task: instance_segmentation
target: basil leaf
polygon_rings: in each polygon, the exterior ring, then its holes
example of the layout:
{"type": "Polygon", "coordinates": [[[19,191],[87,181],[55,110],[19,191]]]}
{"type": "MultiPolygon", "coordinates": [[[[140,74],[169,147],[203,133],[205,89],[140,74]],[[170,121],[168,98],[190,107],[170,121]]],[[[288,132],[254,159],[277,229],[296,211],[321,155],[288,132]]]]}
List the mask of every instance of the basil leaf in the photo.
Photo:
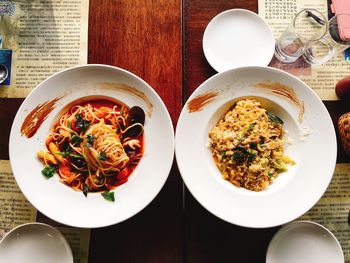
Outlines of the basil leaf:
{"type": "Polygon", "coordinates": [[[73,145],[81,143],[83,140],[81,137],[75,134],[71,137],[71,142],[73,145]]]}
{"type": "Polygon", "coordinates": [[[83,193],[85,196],[86,197],[87,197],[88,191],[89,190],[87,185],[84,183],[83,186],[83,193]]]}
{"type": "Polygon", "coordinates": [[[272,113],[267,111],[266,113],[270,121],[277,124],[283,124],[284,122],[279,117],[272,113]]]}
{"type": "Polygon", "coordinates": [[[50,178],[54,175],[56,170],[56,166],[52,165],[48,165],[50,166],[46,166],[41,172],[46,178],[50,178]]]}
{"type": "Polygon", "coordinates": [[[106,191],[102,192],[101,194],[106,200],[114,202],[115,201],[114,192],[106,191]]]}
{"type": "Polygon", "coordinates": [[[91,147],[94,142],[97,138],[93,135],[92,134],[88,134],[86,137],[87,141],[87,147],[91,147]]]}
{"type": "Polygon", "coordinates": [[[62,153],[63,152],[66,152],[68,155],[72,150],[72,149],[68,141],[69,140],[65,140],[61,148],[62,153]]]}
{"type": "Polygon", "coordinates": [[[82,132],[84,132],[89,128],[90,124],[90,122],[84,119],[82,115],[77,113],[76,118],[75,128],[80,129],[81,129],[82,132]]]}
{"type": "Polygon", "coordinates": [[[102,161],[103,161],[107,160],[107,156],[105,152],[103,151],[99,153],[101,154],[98,155],[98,159],[102,161]]]}

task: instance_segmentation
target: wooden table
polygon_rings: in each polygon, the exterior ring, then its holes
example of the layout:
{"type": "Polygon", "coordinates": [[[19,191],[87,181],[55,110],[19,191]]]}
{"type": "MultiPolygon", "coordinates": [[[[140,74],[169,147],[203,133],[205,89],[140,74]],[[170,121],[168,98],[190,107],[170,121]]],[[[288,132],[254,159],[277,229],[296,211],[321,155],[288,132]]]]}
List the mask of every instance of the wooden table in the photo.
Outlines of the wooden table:
{"type": "MultiPolygon", "coordinates": [[[[202,50],[202,36],[207,23],[217,14],[230,8],[244,8],[257,12],[257,0],[240,1],[236,0],[159,0],[90,0],[88,63],[106,64],[118,66],[137,74],[154,88],[166,104],[175,127],[183,104],[195,89],[205,80],[216,73],[207,63],[202,50]]],[[[163,189],[151,204],[133,218],[114,226],[92,230],[88,262],[264,262],[267,247],[271,238],[278,228],[260,229],[251,229],[238,227],[223,221],[208,212],[196,201],[183,184],[175,160],[170,175],[163,189]]],[[[12,121],[23,99],[0,99],[0,159],[8,159],[8,140],[12,121]]],[[[341,101],[325,102],[335,124],[340,115],[350,110],[350,104],[341,101]]],[[[338,145],[338,162],[349,162],[340,145],[338,145]]]]}

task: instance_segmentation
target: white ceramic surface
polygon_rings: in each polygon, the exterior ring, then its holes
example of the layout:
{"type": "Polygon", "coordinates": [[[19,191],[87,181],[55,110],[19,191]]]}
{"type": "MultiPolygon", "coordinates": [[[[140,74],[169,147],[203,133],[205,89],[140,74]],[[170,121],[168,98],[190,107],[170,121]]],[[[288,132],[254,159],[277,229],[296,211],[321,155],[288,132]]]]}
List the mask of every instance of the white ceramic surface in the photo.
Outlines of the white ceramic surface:
{"type": "Polygon", "coordinates": [[[198,87],[191,96],[182,110],[177,126],[175,140],[175,150],[177,163],[184,182],[192,194],[205,208],[218,217],[228,222],[242,226],[260,228],[276,226],[292,221],[306,212],[319,200],[331,181],[335,167],[337,150],[336,137],[332,121],[326,108],[317,95],[304,83],[295,77],[285,72],[273,68],[263,67],[243,67],[216,74],[198,87]],[[208,146],[208,135],[209,131],[226,111],[240,98],[254,97],[263,103],[264,107],[276,114],[284,120],[284,127],[291,142],[285,146],[285,153],[295,161],[297,165],[289,166],[288,171],[280,174],[278,178],[266,189],[260,192],[256,192],[236,187],[224,179],[215,164],[208,146]],[[281,96],[263,88],[255,87],[255,84],[268,81],[283,84],[291,88],[304,107],[304,114],[300,124],[299,120],[300,108],[285,96],[281,96]],[[217,96],[200,111],[190,113],[187,107],[193,99],[209,92],[217,92],[217,96]]]}
{"type": "Polygon", "coordinates": [[[203,48],[206,59],[215,70],[219,72],[243,66],[267,66],[271,60],[274,53],[275,41],[273,33],[265,21],[255,13],[244,9],[232,9],[222,12],[213,18],[206,27],[203,38],[203,48]]]}
{"type": "Polygon", "coordinates": [[[344,257],[342,249],[336,237],[327,229],[321,225],[310,221],[298,221],[291,223],[284,226],[277,232],[271,241],[267,251],[266,259],[266,263],[309,263],[313,262],[322,263],[344,263],[344,257]]]}
{"type": "Polygon", "coordinates": [[[56,229],[48,225],[40,223],[29,223],[17,227],[7,233],[0,243],[0,262],[13,263],[73,263],[73,255],[70,247],[63,235],[56,229]]]}
{"type": "Polygon", "coordinates": [[[22,192],[33,205],[44,214],[52,219],[67,225],[90,228],[101,227],[121,222],[138,213],[152,201],[164,185],[172,165],[174,153],[174,135],[172,123],[166,107],[155,91],[144,81],[128,71],[107,65],[84,65],[65,70],[54,75],[36,87],[27,97],[18,111],[13,123],[10,136],[9,147],[10,161],[15,178],[22,192]],[[129,178],[128,182],[115,189],[115,202],[105,201],[100,193],[89,193],[87,199],[82,193],[73,190],[59,181],[56,175],[48,180],[40,174],[44,165],[37,159],[37,152],[41,149],[45,149],[44,143],[50,128],[58,116],[59,112],[69,103],[79,98],[87,96],[104,96],[120,100],[130,107],[138,105],[148,112],[149,106],[142,97],[113,87],[125,84],[132,87],[147,98],[153,106],[151,116],[146,114],[144,130],[144,155],[139,164],[129,178]],[[21,126],[25,118],[37,105],[60,96],[62,97],[34,136],[30,138],[21,135],[21,126]]]}

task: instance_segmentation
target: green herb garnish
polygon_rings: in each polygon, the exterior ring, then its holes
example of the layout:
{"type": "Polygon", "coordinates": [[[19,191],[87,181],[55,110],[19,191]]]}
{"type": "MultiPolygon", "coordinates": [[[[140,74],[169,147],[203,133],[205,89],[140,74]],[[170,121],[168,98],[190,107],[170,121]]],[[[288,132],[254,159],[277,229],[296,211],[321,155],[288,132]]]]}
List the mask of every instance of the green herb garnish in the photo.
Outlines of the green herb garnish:
{"type": "Polygon", "coordinates": [[[253,123],[251,123],[247,126],[242,129],[239,134],[238,139],[238,144],[239,146],[246,137],[247,137],[247,133],[253,130],[253,129],[256,124],[254,121],[253,123]]]}
{"type": "Polygon", "coordinates": [[[251,149],[256,150],[257,150],[257,143],[250,143],[250,145],[249,145],[251,149]]]}
{"type": "Polygon", "coordinates": [[[70,153],[72,150],[72,149],[67,139],[65,142],[64,140],[64,142],[60,149],[63,153],[64,152],[70,153]]]}
{"type": "Polygon", "coordinates": [[[273,175],[274,174],[269,172],[268,175],[268,176],[270,179],[273,175]]]}
{"type": "Polygon", "coordinates": [[[51,165],[47,166],[40,172],[47,178],[51,178],[55,173],[57,166],[51,165]]]}
{"type": "Polygon", "coordinates": [[[226,152],[227,151],[221,151],[220,153],[222,157],[222,158],[226,158],[227,157],[226,152]]]}
{"type": "Polygon", "coordinates": [[[248,157],[248,163],[252,163],[256,157],[256,154],[254,153],[250,153],[248,157]]]}
{"type": "Polygon", "coordinates": [[[288,169],[285,163],[280,159],[278,159],[275,163],[274,161],[274,166],[279,170],[283,172],[287,171],[288,169]]]}
{"type": "Polygon", "coordinates": [[[246,154],[238,150],[234,152],[232,158],[237,164],[239,164],[243,163],[246,157],[246,154]]]}
{"type": "Polygon", "coordinates": [[[102,192],[101,194],[106,200],[114,202],[115,201],[114,192],[106,191],[102,192]]]}
{"type": "Polygon", "coordinates": [[[86,198],[89,190],[88,187],[84,182],[83,187],[83,193],[85,196],[86,198]]]}
{"type": "Polygon", "coordinates": [[[76,159],[84,159],[84,157],[80,155],[75,154],[71,154],[70,152],[69,157],[76,159]]]}
{"type": "Polygon", "coordinates": [[[105,161],[107,158],[106,152],[103,151],[99,153],[101,154],[98,155],[98,159],[102,161],[105,161]]]}
{"type": "Polygon", "coordinates": [[[71,153],[66,151],[64,152],[57,152],[53,153],[64,157],[68,157],[70,154],[71,153]]]}
{"type": "Polygon", "coordinates": [[[93,135],[92,134],[88,134],[86,137],[87,141],[87,147],[91,147],[94,142],[97,138],[93,135]]]}
{"type": "Polygon", "coordinates": [[[266,113],[270,121],[277,124],[283,124],[284,122],[279,117],[272,113],[267,111],[266,113]]]}
{"type": "Polygon", "coordinates": [[[247,132],[252,131],[256,123],[250,123],[248,127],[247,132]]]}
{"type": "Polygon", "coordinates": [[[55,152],[54,154],[60,155],[64,157],[70,157],[76,159],[84,159],[83,156],[75,154],[73,154],[69,152],[55,152]]]}
{"type": "Polygon", "coordinates": [[[90,124],[90,122],[84,119],[82,115],[77,113],[76,118],[75,128],[80,129],[81,129],[82,132],[84,132],[89,128],[90,124]]]}
{"type": "Polygon", "coordinates": [[[246,161],[249,163],[253,162],[256,157],[256,156],[255,152],[249,149],[248,151],[246,148],[239,146],[237,147],[236,147],[233,155],[232,158],[237,164],[240,164],[246,161]]]}
{"type": "Polygon", "coordinates": [[[83,140],[81,137],[75,134],[71,137],[71,142],[73,145],[81,143],[83,140]]]}
{"type": "Polygon", "coordinates": [[[243,147],[239,146],[234,149],[237,151],[239,151],[246,155],[247,154],[249,153],[247,149],[243,147]]]}

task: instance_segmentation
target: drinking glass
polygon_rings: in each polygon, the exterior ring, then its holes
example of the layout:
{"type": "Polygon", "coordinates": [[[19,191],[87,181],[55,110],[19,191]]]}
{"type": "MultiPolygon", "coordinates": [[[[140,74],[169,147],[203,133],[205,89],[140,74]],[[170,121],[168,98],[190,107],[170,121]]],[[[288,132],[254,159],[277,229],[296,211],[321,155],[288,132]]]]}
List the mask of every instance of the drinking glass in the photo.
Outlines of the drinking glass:
{"type": "Polygon", "coordinates": [[[315,9],[304,9],[297,13],[292,22],[286,30],[276,42],[275,49],[275,57],[282,62],[287,63],[291,63],[295,62],[298,58],[302,56],[305,50],[308,43],[320,39],[324,36],[327,31],[327,21],[325,17],[322,13],[315,9]]]}
{"type": "Polygon", "coordinates": [[[347,27],[341,23],[343,23],[350,20],[350,14],[339,14],[332,17],[328,22],[327,31],[325,35],[321,38],[317,40],[311,41],[306,45],[305,51],[303,55],[304,60],[310,64],[321,64],[326,62],[339,53],[350,47],[350,36],[342,32],[343,29],[347,27]]]}

